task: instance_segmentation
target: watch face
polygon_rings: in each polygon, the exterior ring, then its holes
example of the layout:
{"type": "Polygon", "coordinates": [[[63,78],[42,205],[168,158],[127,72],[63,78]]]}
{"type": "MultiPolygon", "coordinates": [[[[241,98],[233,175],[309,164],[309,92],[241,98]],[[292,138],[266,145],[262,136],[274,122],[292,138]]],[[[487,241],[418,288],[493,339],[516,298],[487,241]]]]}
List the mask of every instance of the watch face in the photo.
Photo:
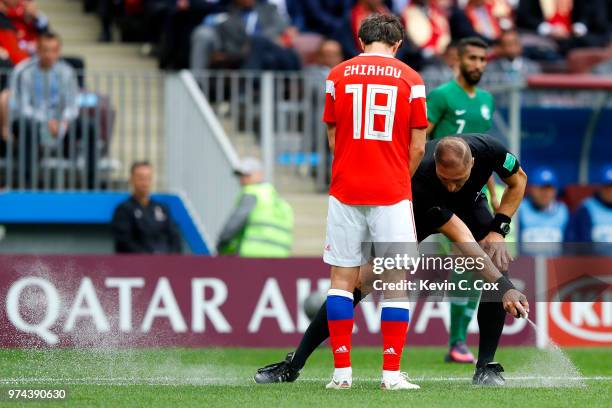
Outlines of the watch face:
{"type": "Polygon", "coordinates": [[[501,230],[504,234],[508,234],[510,231],[510,225],[507,223],[502,223],[500,227],[501,230]]]}

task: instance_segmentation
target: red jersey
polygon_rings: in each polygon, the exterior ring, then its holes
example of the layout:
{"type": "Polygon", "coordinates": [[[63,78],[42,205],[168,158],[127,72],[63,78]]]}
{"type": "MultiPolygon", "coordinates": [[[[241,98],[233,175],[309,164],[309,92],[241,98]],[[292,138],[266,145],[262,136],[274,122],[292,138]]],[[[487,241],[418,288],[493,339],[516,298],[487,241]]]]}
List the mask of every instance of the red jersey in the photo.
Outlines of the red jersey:
{"type": "Polygon", "coordinates": [[[409,150],[411,139],[411,128],[426,128],[428,124],[426,113],[425,90],[423,81],[418,73],[405,64],[391,56],[380,54],[362,54],[333,67],[326,82],[326,102],[323,119],[325,123],[336,123],[335,143],[330,194],[343,203],[351,205],[390,205],[406,199],[412,200],[409,166],[409,150]]]}

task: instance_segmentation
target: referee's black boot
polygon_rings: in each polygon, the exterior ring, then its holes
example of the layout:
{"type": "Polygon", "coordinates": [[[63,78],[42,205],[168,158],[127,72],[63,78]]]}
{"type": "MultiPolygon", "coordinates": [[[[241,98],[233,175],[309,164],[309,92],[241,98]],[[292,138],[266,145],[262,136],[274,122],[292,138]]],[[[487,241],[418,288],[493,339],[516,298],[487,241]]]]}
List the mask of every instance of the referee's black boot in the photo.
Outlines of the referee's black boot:
{"type": "Polygon", "coordinates": [[[258,369],[254,377],[254,381],[259,384],[263,384],[287,382],[294,382],[299,376],[299,370],[291,367],[290,363],[293,357],[294,352],[289,352],[284,361],[268,365],[258,369]]]}
{"type": "Polygon", "coordinates": [[[500,386],[505,385],[505,380],[501,374],[504,370],[500,363],[492,362],[485,365],[487,366],[477,368],[473,377],[472,383],[475,385],[500,386]]]}

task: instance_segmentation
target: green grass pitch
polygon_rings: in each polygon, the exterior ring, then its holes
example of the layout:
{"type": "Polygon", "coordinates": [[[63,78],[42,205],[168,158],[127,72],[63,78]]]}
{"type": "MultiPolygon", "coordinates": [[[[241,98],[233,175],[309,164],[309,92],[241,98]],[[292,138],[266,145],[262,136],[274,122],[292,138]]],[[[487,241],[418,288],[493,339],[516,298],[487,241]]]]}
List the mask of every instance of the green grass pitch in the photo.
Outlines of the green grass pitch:
{"type": "MultiPolygon", "coordinates": [[[[609,407],[612,393],[612,351],[608,348],[582,349],[565,349],[566,353],[578,369],[578,373],[563,365],[554,353],[528,348],[503,348],[498,353],[497,358],[505,367],[509,386],[502,388],[473,387],[470,383],[473,367],[463,365],[450,365],[442,362],[444,350],[440,348],[407,348],[401,367],[423,388],[417,391],[385,392],[378,389],[382,352],[371,348],[356,348],[352,354],[354,377],[353,389],[338,391],[325,390],[324,385],[332,372],[331,352],[325,347],[313,355],[297,382],[292,384],[256,385],[251,378],[257,367],[280,360],[286,351],[274,349],[153,349],[131,350],[84,349],[80,350],[0,350],[0,406],[14,407],[22,404],[7,400],[7,389],[22,388],[67,388],[68,400],[58,405],[74,406],[151,407],[275,407],[310,406],[329,408],[344,406],[431,407],[453,408],[483,406],[504,407],[609,407]]],[[[27,407],[56,405],[46,402],[27,402],[27,407]]]]}

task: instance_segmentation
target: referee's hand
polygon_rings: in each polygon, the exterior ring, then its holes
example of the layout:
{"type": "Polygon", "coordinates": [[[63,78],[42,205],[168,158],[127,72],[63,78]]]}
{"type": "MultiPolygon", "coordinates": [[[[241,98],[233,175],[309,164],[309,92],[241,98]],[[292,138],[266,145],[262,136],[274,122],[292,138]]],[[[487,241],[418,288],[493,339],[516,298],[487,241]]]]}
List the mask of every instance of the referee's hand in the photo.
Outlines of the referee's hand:
{"type": "Polygon", "coordinates": [[[504,237],[496,232],[490,232],[480,243],[484,251],[491,259],[496,267],[501,271],[507,271],[510,263],[513,259],[508,250],[504,237]]]}
{"type": "Polygon", "coordinates": [[[510,289],[503,295],[502,300],[503,306],[505,311],[513,316],[513,317],[517,318],[521,317],[526,318],[529,312],[529,304],[524,294],[515,289],[510,289]]]}

